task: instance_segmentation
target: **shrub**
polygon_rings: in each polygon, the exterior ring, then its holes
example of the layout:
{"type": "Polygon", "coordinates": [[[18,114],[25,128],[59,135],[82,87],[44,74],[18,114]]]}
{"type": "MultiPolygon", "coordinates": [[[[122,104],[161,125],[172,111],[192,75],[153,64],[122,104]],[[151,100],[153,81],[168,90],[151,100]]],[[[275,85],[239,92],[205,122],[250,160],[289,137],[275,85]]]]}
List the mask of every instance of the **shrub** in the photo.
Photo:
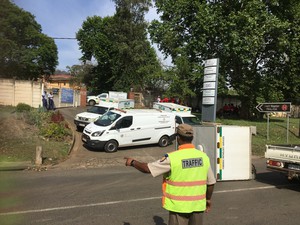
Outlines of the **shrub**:
{"type": "Polygon", "coordinates": [[[24,103],[18,103],[18,105],[16,107],[16,111],[19,112],[28,112],[33,108],[29,105],[24,103]]]}
{"type": "Polygon", "coordinates": [[[67,128],[66,130],[66,126],[64,122],[60,123],[57,123],[51,122],[43,125],[40,129],[40,134],[46,138],[47,138],[58,141],[65,140],[63,139],[67,138],[65,137],[70,135],[70,132],[67,128]]]}
{"type": "Polygon", "coordinates": [[[51,116],[51,121],[55,123],[59,123],[65,120],[64,119],[64,118],[62,114],[58,111],[56,112],[54,112],[51,116]]]}
{"type": "Polygon", "coordinates": [[[36,109],[32,108],[30,111],[26,111],[22,118],[26,120],[26,122],[39,128],[39,134],[45,138],[57,141],[62,141],[71,136],[71,133],[68,126],[64,119],[63,115],[58,111],[55,112],[51,111],[44,111],[40,109],[36,109]]]}
{"type": "Polygon", "coordinates": [[[27,115],[27,123],[34,125],[38,127],[40,127],[44,124],[49,122],[49,119],[52,114],[51,112],[43,111],[38,109],[33,109],[29,111],[27,115]]]}

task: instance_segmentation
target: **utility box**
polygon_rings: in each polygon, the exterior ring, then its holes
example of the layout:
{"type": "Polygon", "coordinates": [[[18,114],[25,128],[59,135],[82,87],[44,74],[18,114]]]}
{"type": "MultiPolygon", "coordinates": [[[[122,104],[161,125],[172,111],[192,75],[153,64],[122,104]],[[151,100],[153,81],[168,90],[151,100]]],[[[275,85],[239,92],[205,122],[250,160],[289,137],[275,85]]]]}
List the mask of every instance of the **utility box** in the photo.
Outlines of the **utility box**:
{"type": "Polygon", "coordinates": [[[250,127],[244,126],[235,126],[212,124],[193,126],[194,132],[194,137],[193,144],[199,149],[203,148],[203,151],[208,155],[210,159],[211,167],[218,181],[241,180],[247,180],[252,179],[252,163],[251,156],[252,152],[251,147],[252,138],[251,131],[250,127]]]}

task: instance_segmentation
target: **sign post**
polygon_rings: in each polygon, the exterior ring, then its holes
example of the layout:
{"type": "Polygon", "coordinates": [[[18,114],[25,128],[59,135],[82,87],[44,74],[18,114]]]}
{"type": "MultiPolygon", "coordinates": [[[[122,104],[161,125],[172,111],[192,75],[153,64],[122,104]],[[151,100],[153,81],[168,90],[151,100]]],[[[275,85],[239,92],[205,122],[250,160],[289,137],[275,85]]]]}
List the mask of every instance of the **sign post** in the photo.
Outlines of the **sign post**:
{"type": "Polygon", "coordinates": [[[209,59],[205,61],[204,75],[203,86],[202,91],[203,89],[202,106],[202,121],[209,122],[215,122],[216,118],[217,93],[218,81],[219,65],[219,61],[218,57],[213,59],[209,59]]]}
{"type": "Polygon", "coordinates": [[[289,141],[288,137],[289,133],[289,114],[291,111],[291,102],[278,102],[276,103],[261,103],[256,106],[256,108],[259,112],[263,112],[267,114],[267,140],[269,140],[269,117],[270,113],[275,112],[282,112],[287,113],[287,144],[289,141]]]}

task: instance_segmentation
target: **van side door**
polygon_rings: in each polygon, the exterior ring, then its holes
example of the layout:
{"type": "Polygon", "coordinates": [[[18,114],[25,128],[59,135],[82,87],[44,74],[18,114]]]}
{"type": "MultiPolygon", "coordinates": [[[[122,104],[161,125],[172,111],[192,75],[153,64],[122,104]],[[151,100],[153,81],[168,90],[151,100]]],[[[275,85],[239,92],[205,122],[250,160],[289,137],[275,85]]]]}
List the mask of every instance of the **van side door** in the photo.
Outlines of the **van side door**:
{"type": "Polygon", "coordinates": [[[116,130],[110,132],[116,133],[115,134],[116,139],[119,143],[119,147],[124,146],[131,144],[129,143],[132,143],[132,129],[133,117],[131,116],[125,116],[116,122],[115,129],[116,130]]]}

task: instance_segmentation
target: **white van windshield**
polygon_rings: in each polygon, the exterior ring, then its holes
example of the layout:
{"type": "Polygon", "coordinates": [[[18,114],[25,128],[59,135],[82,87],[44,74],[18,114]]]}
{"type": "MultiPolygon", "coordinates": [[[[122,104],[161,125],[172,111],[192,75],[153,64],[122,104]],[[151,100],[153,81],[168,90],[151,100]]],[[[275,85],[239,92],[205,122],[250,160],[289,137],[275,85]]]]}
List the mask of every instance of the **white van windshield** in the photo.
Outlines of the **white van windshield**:
{"type": "Polygon", "coordinates": [[[109,111],[107,113],[102,116],[97,120],[93,123],[96,125],[101,126],[108,126],[110,125],[120,117],[122,115],[109,111]]]}
{"type": "Polygon", "coordinates": [[[201,121],[197,118],[199,117],[182,117],[183,121],[183,123],[185,123],[191,125],[200,125],[201,123],[201,121]]]}
{"type": "Polygon", "coordinates": [[[107,107],[97,106],[93,106],[87,110],[88,112],[92,113],[101,114],[101,115],[105,114],[108,110],[108,109],[107,107]]]}

